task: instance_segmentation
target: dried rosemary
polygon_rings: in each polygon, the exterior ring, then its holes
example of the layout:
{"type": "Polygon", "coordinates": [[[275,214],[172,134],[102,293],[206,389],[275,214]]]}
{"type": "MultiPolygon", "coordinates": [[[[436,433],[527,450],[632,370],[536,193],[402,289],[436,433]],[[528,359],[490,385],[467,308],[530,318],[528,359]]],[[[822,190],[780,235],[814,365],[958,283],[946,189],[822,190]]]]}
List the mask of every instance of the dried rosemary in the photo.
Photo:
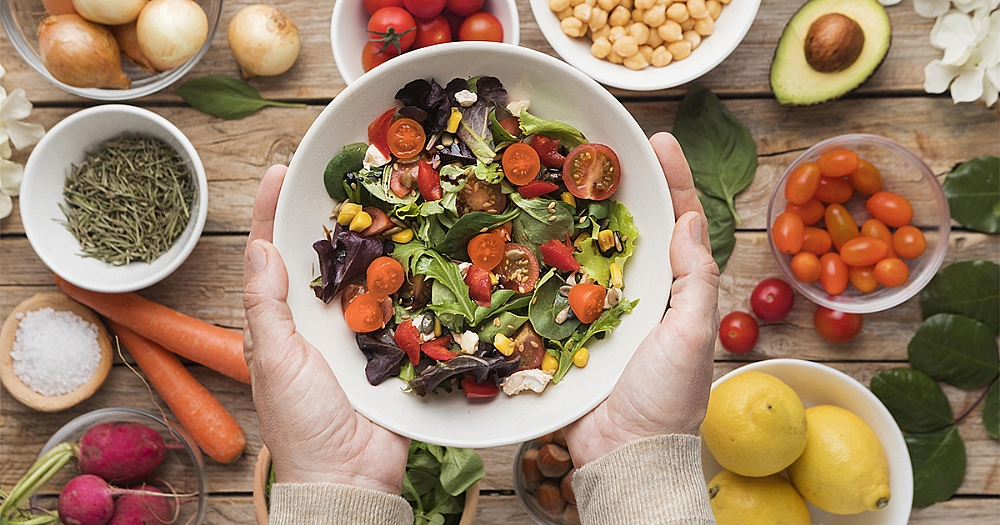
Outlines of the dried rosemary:
{"type": "Polygon", "coordinates": [[[74,165],[72,172],[65,180],[63,194],[68,206],[59,205],[66,218],[65,225],[80,243],[85,257],[91,257],[113,265],[124,265],[134,261],[151,262],[170,249],[176,239],[185,229],[190,219],[194,193],[192,176],[185,162],[173,148],[161,140],[150,137],[124,137],[102,143],[98,152],[87,153],[87,159],[78,166],[74,165]]]}

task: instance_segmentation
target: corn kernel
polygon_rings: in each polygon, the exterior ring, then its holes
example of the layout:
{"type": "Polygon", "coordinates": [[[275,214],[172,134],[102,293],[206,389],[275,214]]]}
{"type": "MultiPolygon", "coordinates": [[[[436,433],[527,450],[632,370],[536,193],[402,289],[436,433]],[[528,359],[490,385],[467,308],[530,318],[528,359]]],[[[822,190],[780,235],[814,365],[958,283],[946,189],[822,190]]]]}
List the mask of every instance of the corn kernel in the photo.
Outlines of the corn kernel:
{"type": "Polygon", "coordinates": [[[649,61],[646,59],[644,53],[638,52],[633,55],[625,58],[623,62],[626,67],[633,70],[641,70],[649,66],[649,61]]]}
{"type": "Polygon", "coordinates": [[[650,27],[658,27],[664,23],[666,19],[666,5],[657,5],[646,11],[643,21],[650,27]]]}
{"type": "Polygon", "coordinates": [[[351,231],[360,232],[371,226],[372,222],[372,217],[366,211],[361,211],[355,215],[355,217],[350,221],[349,228],[351,231]]]}
{"type": "Polygon", "coordinates": [[[549,6],[550,10],[554,12],[558,12],[563,10],[570,6],[570,0],[549,0],[549,6]]]}
{"type": "Polygon", "coordinates": [[[694,29],[695,32],[702,36],[708,36],[714,33],[714,20],[710,17],[705,17],[703,18],[697,19],[694,29]]]}
{"type": "Polygon", "coordinates": [[[575,197],[569,191],[560,193],[560,199],[564,202],[575,208],[577,203],[575,197]]]}
{"type": "Polygon", "coordinates": [[[623,288],[623,272],[621,267],[616,263],[611,263],[610,266],[611,284],[613,288],[623,288]]]}
{"type": "Polygon", "coordinates": [[[688,12],[691,17],[696,19],[710,16],[706,6],[705,0],[688,0],[686,4],[688,12]]]}
{"type": "Polygon", "coordinates": [[[512,355],[514,347],[514,341],[501,333],[497,333],[494,338],[493,344],[502,355],[507,356],[512,355]]]}
{"type": "Polygon", "coordinates": [[[655,67],[663,67],[669,64],[673,59],[672,55],[667,50],[665,46],[661,45],[655,49],[650,60],[651,64],[655,67]]]}
{"type": "Polygon", "coordinates": [[[607,251],[615,246],[614,232],[610,230],[601,230],[598,235],[598,244],[601,251],[607,251]]]}
{"type": "Polygon", "coordinates": [[[573,242],[574,247],[581,250],[582,245],[586,240],[590,239],[590,234],[586,232],[582,232],[573,242]]]}
{"type": "Polygon", "coordinates": [[[362,206],[358,204],[347,202],[345,202],[341,207],[337,217],[338,223],[343,226],[348,226],[358,213],[362,212],[362,206]]]}
{"type": "Polygon", "coordinates": [[[714,20],[718,19],[721,13],[722,7],[721,1],[716,0],[708,0],[706,3],[706,9],[708,10],[710,17],[714,20]]]}
{"type": "Polygon", "coordinates": [[[456,133],[462,118],[461,112],[456,108],[452,106],[450,115],[447,123],[446,130],[450,133],[456,133]]]}
{"type": "Polygon", "coordinates": [[[559,366],[559,360],[550,354],[546,353],[542,361],[541,366],[542,371],[549,373],[554,373],[558,370],[559,366]]]}
{"type": "Polygon", "coordinates": [[[607,12],[610,12],[616,8],[619,4],[619,0],[597,0],[597,5],[607,12]]]}
{"type": "Polygon", "coordinates": [[[650,30],[646,24],[640,22],[636,22],[627,27],[629,35],[633,37],[639,46],[645,45],[649,38],[650,30]]]}
{"type": "Polygon", "coordinates": [[[491,271],[492,272],[488,272],[489,279],[490,279],[491,286],[496,286],[499,282],[499,280],[498,275],[491,271]]]}
{"type": "Polygon", "coordinates": [[[608,12],[598,7],[592,8],[590,21],[587,23],[591,31],[597,31],[607,26],[608,16],[608,12]]]}
{"type": "Polygon", "coordinates": [[[409,243],[414,237],[414,233],[412,229],[406,228],[390,236],[391,240],[396,243],[403,244],[409,243]]]}
{"type": "Polygon", "coordinates": [[[435,317],[434,322],[434,327],[433,332],[435,337],[441,337],[441,336],[443,332],[441,323],[439,318],[435,317]]]}
{"type": "Polygon", "coordinates": [[[701,41],[701,37],[696,31],[693,30],[689,31],[685,31],[683,34],[684,40],[685,40],[691,43],[691,51],[695,50],[700,45],[701,41]]]}
{"type": "Polygon", "coordinates": [[[669,43],[678,41],[683,39],[682,33],[683,33],[680,24],[672,20],[668,20],[662,25],[658,27],[657,32],[664,42],[669,43]]]}
{"type": "Polygon", "coordinates": [[[616,40],[613,45],[613,51],[624,58],[635,55],[638,51],[638,44],[635,38],[629,35],[625,35],[616,40]]]}
{"type": "Polygon", "coordinates": [[[588,348],[582,347],[576,351],[573,356],[573,362],[577,367],[582,368],[586,367],[589,361],[589,353],[588,348]]]}
{"type": "Polygon", "coordinates": [[[630,11],[624,7],[619,5],[620,6],[615,7],[609,16],[608,23],[612,26],[625,26],[630,21],[631,15],[630,11]]]}

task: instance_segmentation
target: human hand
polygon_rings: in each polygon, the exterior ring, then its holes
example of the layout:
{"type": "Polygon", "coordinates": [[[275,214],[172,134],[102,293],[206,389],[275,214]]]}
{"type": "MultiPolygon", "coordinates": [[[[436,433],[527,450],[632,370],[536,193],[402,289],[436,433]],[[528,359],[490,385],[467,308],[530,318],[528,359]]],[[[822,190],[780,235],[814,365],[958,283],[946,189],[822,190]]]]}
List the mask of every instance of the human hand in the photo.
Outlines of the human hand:
{"type": "Polygon", "coordinates": [[[718,302],[719,271],[711,255],[706,218],[694,187],[692,175],[679,145],[672,135],[658,132],[650,140],[669,185],[676,221],[670,246],[670,259],[674,277],[669,308],[662,321],[641,343],[609,397],[588,414],[565,429],[566,440],[575,464],[579,467],[632,441],[646,437],[665,434],[697,434],[706,411],[712,381],[714,344],[719,325],[718,302]]]}
{"type": "Polygon", "coordinates": [[[250,335],[245,344],[245,352],[250,370],[254,404],[258,415],[261,436],[270,451],[277,481],[285,483],[328,482],[345,484],[400,495],[410,441],[377,425],[355,412],[324,357],[297,332],[287,303],[288,275],[280,255],[271,242],[277,199],[287,168],[276,164],[268,170],[261,181],[254,206],[253,219],[244,261],[245,271],[244,307],[246,312],[244,333],[250,335]]]}

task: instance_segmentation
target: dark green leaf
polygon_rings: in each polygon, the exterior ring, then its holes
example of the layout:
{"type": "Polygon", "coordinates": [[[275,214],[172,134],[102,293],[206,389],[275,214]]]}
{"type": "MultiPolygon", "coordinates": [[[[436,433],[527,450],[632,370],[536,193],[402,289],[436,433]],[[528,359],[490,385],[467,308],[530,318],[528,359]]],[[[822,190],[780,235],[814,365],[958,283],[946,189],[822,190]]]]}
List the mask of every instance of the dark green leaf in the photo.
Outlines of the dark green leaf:
{"type": "Polygon", "coordinates": [[[484,229],[491,229],[501,225],[517,217],[520,213],[518,208],[513,207],[509,210],[500,214],[492,214],[480,211],[474,211],[464,214],[446,234],[443,242],[436,246],[436,250],[457,259],[467,259],[467,244],[471,238],[482,233],[484,229]]]}
{"type": "Polygon", "coordinates": [[[911,368],[895,368],[877,372],[871,381],[870,388],[888,409],[902,430],[910,432],[929,432],[953,424],[954,420],[948,400],[934,379],[925,373],[911,368]]]}
{"type": "Polygon", "coordinates": [[[631,301],[623,300],[613,307],[603,312],[597,320],[590,324],[585,332],[576,332],[565,342],[559,356],[560,366],[553,378],[553,383],[559,383],[568,371],[573,355],[577,350],[585,345],[590,338],[595,337],[599,338],[617,328],[621,321],[621,315],[631,313],[640,300],[636,299],[631,301]]]}
{"type": "Polygon", "coordinates": [[[526,110],[522,109],[519,116],[519,125],[524,135],[528,135],[539,134],[553,138],[557,137],[562,139],[561,144],[567,148],[571,149],[579,145],[589,143],[580,131],[564,123],[556,121],[543,119],[530,114],[526,110]]]}
{"type": "Polygon", "coordinates": [[[757,168],[757,152],[755,143],[749,131],[720,101],[711,91],[696,85],[690,90],[681,103],[672,132],[680,144],[693,173],[695,184],[702,192],[725,201],[738,224],[743,224],[735,209],[734,197],[752,182],[757,168]]]}
{"type": "Polygon", "coordinates": [[[419,496],[423,496],[432,492],[438,484],[437,472],[429,471],[417,468],[408,468],[406,474],[409,478],[412,486],[419,496]]]}
{"type": "Polygon", "coordinates": [[[951,314],[938,314],[929,318],[920,326],[908,345],[908,354],[912,366],[927,373],[936,380],[942,381],[963,389],[974,389],[984,385],[997,375],[1000,365],[998,344],[990,328],[984,324],[966,316],[951,314]]]}
{"type": "Polygon", "coordinates": [[[995,439],[1000,440],[1000,382],[994,382],[990,388],[985,398],[983,405],[983,424],[987,432],[995,439]]]}
{"type": "Polygon", "coordinates": [[[735,229],[735,220],[725,201],[702,194],[698,195],[707,216],[712,254],[719,268],[720,273],[724,271],[736,244],[735,229]]]}
{"type": "Polygon", "coordinates": [[[913,508],[923,508],[936,502],[948,500],[958,489],[964,478],[966,467],[966,456],[964,444],[956,427],[950,426],[934,432],[918,434],[904,433],[912,464],[914,481],[913,508]]]}
{"type": "Polygon", "coordinates": [[[988,233],[1000,233],[1000,159],[996,156],[980,156],[961,164],[948,174],[942,186],[948,201],[952,218],[972,230],[988,233]]]}
{"type": "Polygon", "coordinates": [[[463,493],[485,475],[484,465],[481,457],[474,450],[451,447],[445,449],[444,459],[441,464],[441,485],[447,493],[456,496],[463,493]]]}
{"type": "MultiPolygon", "coordinates": [[[[508,311],[500,314],[497,318],[500,325],[490,322],[485,323],[481,331],[479,332],[480,340],[492,343],[497,333],[501,333],[508,337],[512,337],[516,330],[529,320],[526,316],[521,316],[508,311]]],[[[530,301],[530,297],[526,298],[530,301]]]]}
{"type": "Polygon", "coordinates": [[[324,183],[327,191],[331,198],[342,202],[348,198],[344,187],[344,178],[347,173],[356,172],[363,167],[364,152],[346,147],[330,160],[325,169],[324,174],[324,183]]]}
{"type": "Polygon", "coordinates": [[[986,260],[974,260],[954,263],[939,271],[923,290],[920,297],[922,315],[925,319],[937,313],[952,313],[966,315],[987,324],[995,335],[1000,329],[1000,265],[986,260]]]}
{"type": "Polygon", "coordinates": [[[538,281],[532,300],[528,308],[528,316],[535,331],[544,338],[554,340],[561,340],[573,334],[580,325],[580,321],[574,317],[568,318],[562,323],[557,323],[555,319],[561,311],[569,306],[568,298],[557,293],[566,282],[552,269],[538,281]]]}
{"type": "Polygon", "coordinates": [[[411,452],[408,457],[407,466],[407,470],[420,470],[430,472],[435,474],[439,472],[441,465],[430,452],[425,449],[422,449],[411,452]]]}
{"type": "Polygon", "coordinates": [[[306,104],[297,104],[274,101],[262,98],[258,91],[248,84],[235,78],[219,75],[213,75],[187,81],[177,89],[177,94],[190,105],[196,109],[210,115],[229,120],[239,120],[267,106],[305,108],[306,104]]]}
{"type": "Polygon", "coordinates": [[[532,249],[537,258],[541,259],[538,248],[542,244],[552,239],[563,239],[568,235],[572,235],[575,225],[574,217],[575,209],[565,202],[539,198],[525,199],[515,192],[508,195],[513,203],[525,213],[518,214],[513,223],[513,233],[516,241],[532,249]],[[553,211],[549,211],[549,206],[554,203],[553,211]],[[555,220],[548,220],[554,216],[555,220]]]}

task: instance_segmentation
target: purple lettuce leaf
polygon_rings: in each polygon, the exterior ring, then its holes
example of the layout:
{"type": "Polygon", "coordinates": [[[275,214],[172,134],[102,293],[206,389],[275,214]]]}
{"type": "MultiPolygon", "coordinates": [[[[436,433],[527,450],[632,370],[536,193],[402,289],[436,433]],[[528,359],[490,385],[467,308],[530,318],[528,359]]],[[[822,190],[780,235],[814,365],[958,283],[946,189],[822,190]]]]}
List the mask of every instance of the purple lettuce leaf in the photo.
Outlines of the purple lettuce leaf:
{"type": "Polygon", "coordinates": [[[381,240],[344,229],[338,224],[328,237],[315,242],[313,246],[318,256],[321,279],[319,285],[313,287],[316,297],[328,304],[345,286],[364,274],[371,262],[383,254],[384,246],[381,240]]]}
{"type": "Polygon", "coordinates": [[[367,380],[373,386],[378,385],[388,378],[399,374],[401,361],[406,354],[394,341],[394,331],[388,327],[377,331],[369,333],[356,333],[356,342],[368,361],[365,370],[367,380]]]}

